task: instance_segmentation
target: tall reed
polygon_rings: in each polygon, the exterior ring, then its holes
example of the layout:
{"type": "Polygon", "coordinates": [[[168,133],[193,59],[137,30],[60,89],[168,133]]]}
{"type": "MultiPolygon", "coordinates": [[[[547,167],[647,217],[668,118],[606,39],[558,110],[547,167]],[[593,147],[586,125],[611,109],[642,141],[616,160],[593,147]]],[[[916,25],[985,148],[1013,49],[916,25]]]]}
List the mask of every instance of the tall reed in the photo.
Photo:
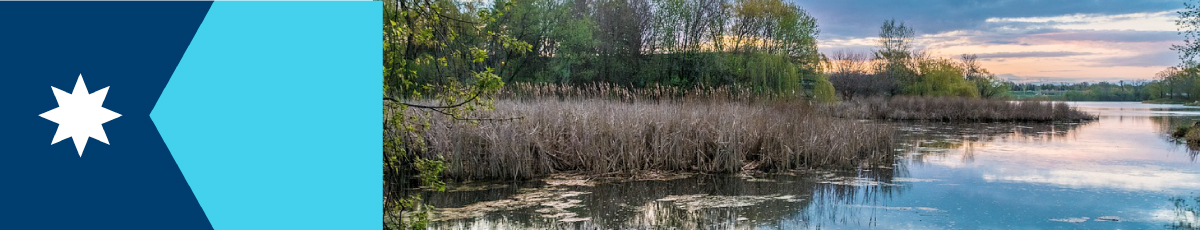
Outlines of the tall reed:
{"type": "Polygon", "coordinates": [[[752,88],[735,85],[729,85],[713,87],[705,86],[698,86],[687,88],[659,85],[636,88],[625,87],[608,83],[597,83],[577,85],[542,83],[529,83],[519,82],[505,86],[497,97],[516,100],[545,99],[551,98],[562,99],[602,99],[629,102],[693,101],[701,100],[708,101],[740,101],[745,102],[761,100],[774,100],[797,99],[805,97],[803,92],[775,92],[756,90],[752,88]]]}
{"type": "Polygon", "coordinates": [[[1096,116],[1072,108],[1065,102],[1031,101],[1012,101],[966,98],[958,97],[895,97],[891,98],[875,97],[871,98],[859,99],[821,106],[820,111],[837,117],[867,119],[908,120],[953,121],[985,122],[990,121],[1074,121],[1095,120],[1096,116]]]}
{"type": "Polygon", "coordinates": [[[888,125],[834,118],[812,113],[806,103],[674,102],[668,101],[646,102],[624,102],[594,99],[550,99],[497,100],[496,110],[479,115],[487,117],[521,117],[511,121],[482,121],[477,124],[450,120],[443,116],[426,116],[427,128],[417,130],[427,145],[417,151],[428,157],[444,157],[447,167],[444,176],[462,179],[516,179],[536,177],[556,172],[571,171],[598,174],[650,170],[704,172],[739,172],[745,170],[769,171],[808,168],[855,167],[869,162],[888,163],[893,159],[893,129],[888,125]]]}

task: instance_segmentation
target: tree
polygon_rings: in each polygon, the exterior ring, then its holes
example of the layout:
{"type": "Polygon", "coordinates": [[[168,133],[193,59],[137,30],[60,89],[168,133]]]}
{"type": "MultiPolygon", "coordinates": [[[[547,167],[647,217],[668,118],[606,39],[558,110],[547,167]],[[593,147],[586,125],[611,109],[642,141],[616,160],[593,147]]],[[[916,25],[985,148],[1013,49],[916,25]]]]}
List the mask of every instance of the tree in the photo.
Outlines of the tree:
{"type": "Polygon", "coordinates": [[[965,54],[961,56],[961,63],[964,69],[964,77],[974,85],[980,97],[987,98],[1001,98],[1007,96],[1008,92],[1007,88],[1002,80],[999,79],[993,74],[979,64],[977,56],[973,54],[965,54]]]}
{"type": "Polygon", "coordinates": [[[872,73],[871,58],[869,54],[846,52],[848,51],[839,51],[830,55],[827,69],[831,71],[829,76],[829,80],[839,96],[847,100],[852,99],[857,96],[882,96],[891,94],[898,85],[892,78],[882,77],[872,73]]]}
{"type": "Polygon", "coordinates": [[[815,98],[818,91],[832,92],[830,83],[821,69],[823,58],[817,50],[816,40],[818,32],[816,20],[797,5],[780,0],[531,0],[514,4],[513,19],[497,26],[521,41],[532,45],[532,53],[507,59],[521,67],[512,79],[526,81],[586,84],[601,82],[624,87],[648,87],[663,85],[683,88],[732,86],[754,88],[761,94],[795,94],[815,98]]]}
{"type": "Polygon", "coordinates": [[[1179,29],[1179,34],[1184,35],[1184,44],[1180,45],[1172,45],[1171,49],[1180,53],[1181,66],[1192,66],[1197,64],[1197,58],[1200,57],[1200,6],[1197,2],[1189,3],[1185,2],[1183,10],[1177,12],[1178,16],[1175,22],[1179,29]]]}
{"type": "Polygon", "coordinates": [[[1180,34],[1184,36],[1184,45],[1172,45],[1171,49],[1177,51],[1181,62],[1177,68],[1169,69],[1158,73],[1158,92],[1168,100],[1176,101],[1181,100],[1195,101],[1200,100],[1200,79],[1200,69],[1196,68],[1200,65],[1197,59],[1200,55],[1200,6],[1195,2],[1185,2],[1183,10],[1177,12],[1178,16],[1175,22],[1178,27],[1180,34]]]}
{"type": "Polygon", "coordinates": [[[880,28],[878,44],[880,49],[875,53],[876,59],[880,59],[890,61],[906,60],[912,57],[912,42],[914,34],[914,30],[906,25],[902,22],[897,23],[897,21],[893,19],[884,22],[880,28]]]}
{"type": "Polygon", "coordinates": [[[472,4],[461,5],[449,0],[393,0],[383,3],[383,88],[384,112],[383,137],[384,227],[392,229],[422,229],[425,223],[425,213],[419,212],[406,220],[402,212],[420,210],[419,197],[404,192],[413,185],[412,178],[419,178],[417,182],[443,190],[439,175],[444,166],[437,157],[423,157],[417,153],[424,149],[424,140],[413,131],[419,128],[428,128],[417,123],[420,115],[434,113],[458,120],[472,120],[467,114],[478,109],[491,108],[490,96],[504,84],[496,69],[507,70],[506,60],[497,60],[510,54],[517,55],[529,51],[530,45],[516,39],[494,26],[489,27],[487,23],[497,23],[509,19],[504,16],[511,6],[511,1],[497,1],[491,8],[482,8],[472,4]],[[431,101],[431,104],[416,103],[412,101],[431,101]]]}
{"type": "Polygon", "coordinates": [[[925,58],[917,61],[920,72],[918,77],[910,84],[905,85],[903,88],[904,92],[909,95],[928,96],[948,96],[971,97],[979,97],[979,93],[973,84],[964,78],[965,70],[955,62],[946,59],[932,58],[925,58]]]}
{"type": "MultiPolygon", "coordinates": [[[[885,21],[880,28],[878,44],[879,48],[875,53],[875,59],[879,60],[876,72],[882,77],[889,78],[901,85],[910,85],[914,83],[916,75],[915,71],[910,65],[912,60],[916,55],[913,51],[912,43],[914,32],[912,28],[908,27],[902,22],[897,23],[894,19],[885,21]]],[[[898,86],[890,94],[898,94],[900,89],[898,86]]]]}
{"type": "Polygon", "coordinates": [[[611,82],[621,85],[630,85],[636,80],[631,78],[637,71],[642,57],[643,34],[651,21],[649,6],[645,0],[595,0],[594,18],[596,26],[594,35],[597,39],[596,52],[598,59],[595,67],[602,81],[611,82]]]}

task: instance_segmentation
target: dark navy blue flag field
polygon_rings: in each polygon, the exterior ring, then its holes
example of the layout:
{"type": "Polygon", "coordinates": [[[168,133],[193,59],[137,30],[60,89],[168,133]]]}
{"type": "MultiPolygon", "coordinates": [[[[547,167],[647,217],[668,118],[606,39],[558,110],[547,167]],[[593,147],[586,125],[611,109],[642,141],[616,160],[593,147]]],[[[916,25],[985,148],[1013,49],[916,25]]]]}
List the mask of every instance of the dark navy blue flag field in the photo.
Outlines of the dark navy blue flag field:
{"type": "Polygon", "coordinates": [[[0,181],[3,185],[0,202],[0,228],[17,229],[74,228],[155,229],[211,229],[209,223],[150,118],[149,114],[208,11],[212,2],[76,2],[69,4],[57,2],[0,2],[0,66],[0,97],[5,98],[0,136],[0,181]],[[59,107],[51,86],[71,93],[80,75],[85,80],[89,93],[111,85],[103,107],[123,115],[103,124],[111,146],[89,138],[86,150],[81,157],[70,140],[50,144],[60,125],[37,115],[59,107]]]}
{"type": "Polygon", "coordinates": [[[0,229],[254,229],[270,226],[293,229],[378,226],[378,155],[377,110],[372,106],[348,107],[377,96],[379,78],[378,3],[268,3],[263,4],[210,2],[0,2],[0,113],[0,229]],[[312,94],[326,100],[305,103],[309,107],[339,112],[335,114],[291,115],[297,119],[306,119],[316,128],[328,123],[355,130],[332,130],[308,134],[306,139],[271,140],[277,130],[264,130],[236,122],[250,120],[262,125],[275,125],[279,121],[262,118],[279,115],[253,103],[256,95],[294,93],[310,87],[326,87],[330,95],[312,94]],[[339,29],[338,36],[309,42],[301,35],[242,32],[224,20],[236,20],[253,31],[282,24],[273,20],[302,10],[334,11],[314,18],[332,23],[304,25],[310,33],[326,33],[339,29]],[[327,56],[316,53],[297,55],[242,48],[223,50],[218,47],[259,47],[265,49],[286,45],[270,41],[291,36],[294,42],[304,42],[317,49],[326,45],[347,52],[327,56]],[[315,187],[332,187],[338,190],[312,190],[297,186],[286,189],[269,182],[296,179],[315,187]],[[323,73],[322,68],[338,73],[341,84],[322,82],[332,76],[307,76],[302,73],[323,73]],[[264,13],[255,18],[236,18],[238,9],[264,13]],[[287,81],[291,89],[248,84],[287,81]],[[236,64],[273,59],[272,55],[285,55],[274,62],[266,61],[247,67],[236,64]],[[240,142],[251,134],[266,136],[261,142],[240,142]],[[172,102],[160,101],[165,91],[177,90],[172,102]],[[339,146],[340,155],[330,156],[324,145],[339,146]],[[333,64],[317,66],[288,58],[333,64]],[[208,70],[236,70],[231,73],[211,74],[208,70]],[[343,139],[347,133],[360,133],[352,140],[343,139]],[[191,63],[185,71],[181,66],[181,59],[191,63]],[[288,69],[306,68],[300,73],[288,73],[288,69]],[[209,111],[219,115],[189,116],[209,111]],[[330,184],[369,181],[360,185],[330,184]],[[258,71],[278,74],[238,74],[258,71]],[[278,146],[265,151],[254,146],[278,146]],[[374,168],[369,171],[343,168],[374,168]],[[280,206],[298,202],[296,207],[280,206]],[[294,159],[279,161],[285,155],[294,159]]]}

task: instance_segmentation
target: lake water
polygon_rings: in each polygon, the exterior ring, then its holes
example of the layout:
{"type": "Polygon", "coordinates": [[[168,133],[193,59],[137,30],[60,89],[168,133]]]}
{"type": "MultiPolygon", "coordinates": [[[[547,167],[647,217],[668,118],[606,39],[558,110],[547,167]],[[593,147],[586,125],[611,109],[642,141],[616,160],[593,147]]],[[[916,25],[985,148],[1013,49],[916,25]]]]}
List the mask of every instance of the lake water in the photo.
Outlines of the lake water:
{"type": "Polygon", "coordinates": [[[842,172],[808,172],[756,175],[690,175],[639,181],[597,182],[564,177],[516,183],[480,183],[451,186],[451,192],[425,193],[426,202],[439,208],[433,229],[876,229],[1200,229],[1200,164],[1195,151],[1167,136],[1171,129],[1200,120],[1200,107],[1102,102],[1073,102],[1075,106],[1100,116],[1100,120],[1083,123],[990,123],[958,124],[936,123],[897,123],[902,141],[897,148],[903,154],[895,165],[842,172]]]}

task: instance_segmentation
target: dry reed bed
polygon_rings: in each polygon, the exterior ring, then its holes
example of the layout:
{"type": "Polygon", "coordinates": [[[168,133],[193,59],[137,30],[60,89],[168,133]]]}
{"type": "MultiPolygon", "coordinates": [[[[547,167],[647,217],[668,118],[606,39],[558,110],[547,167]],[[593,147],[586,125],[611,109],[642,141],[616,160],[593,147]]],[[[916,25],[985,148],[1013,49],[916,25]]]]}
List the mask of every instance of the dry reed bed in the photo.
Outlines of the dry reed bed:
{"type": "Polygon", "coordinates": [[[442,116],[428,116],[428,129],[417,129],[427,145],[420,152],[427,157],[443,156],[447,166],[444,176],[460,179],[522,179],[566,171],[600,174],[644,171],[680,171],[714,173],[750,170],[770,171],[807,168],[847,168],[869,163],[890,163],[893,158],[893,129],[886,125],[834,118],[808,113],[807,105],[795,103],[747,103],[715,102],[693,103],[667,102],[632,103],[607,100],[576,100],[534,99],[521,101],[509,100],[496,101],[496,110],[481,114],[487,117],[523,117],[512,121],[484,121],[474,125],[467,122],[449,120],[442,116]]]}
{"type": "Polygon", "coordinates": [[[819,111],[836,117],[868,119],[910,120],[987,122],[996,121],[1076,121],[1095,120],[1096,116],[1071,108],[1067,103],[1061,102],[1033,101],[1012,101],[949,97],[902,97],[884,98],[876,98],[858,99],[834,104],[824,105],[819,111]]]}
{"type": "Polygon", "coordinates": [[[496,97],[515,100],[536,100],[553,98],[560,99],[604,99],[628,102],[690,101],[738,101],[745,102],[763,100],[777,100],[797,97],[793,94],[756,92],[749,88],[736,86],[722,86],[716,87],[698,86],[691,88],[685,88],[657,85],[638,88],[632,88],[606,83],[596,83],[576,85],[545,83],[530,83],[520,82],[506,85],[496,97]]]}

